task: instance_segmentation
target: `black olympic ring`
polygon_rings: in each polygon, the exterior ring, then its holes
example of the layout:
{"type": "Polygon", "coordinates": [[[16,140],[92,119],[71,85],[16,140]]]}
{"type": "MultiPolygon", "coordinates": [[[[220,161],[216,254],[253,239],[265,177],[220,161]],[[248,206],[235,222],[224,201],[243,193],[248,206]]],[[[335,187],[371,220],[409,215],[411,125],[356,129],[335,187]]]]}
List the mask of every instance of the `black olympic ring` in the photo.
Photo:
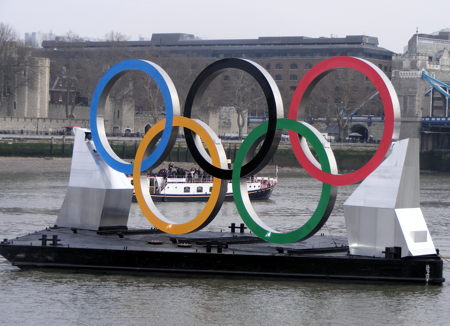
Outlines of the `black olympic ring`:
{"type": "MultiPolygon", "coordinates": [[[[261,88],[266,98],[268,109],[268,129],[260,149],[255,155],[256,144],[246,157],[248,162],[242,166],[241,178],[258,172],[265,167],[272,158],[278,147],[281,137],[282,131],[276,128],[277,119],[284,116],[283,104],[280,92],[275,82],[269,73],[262,67],[254,62],[245,59],[235,58],[226,58],[217,61],[206,67],[197,77],[193,83],[188,93],[185,103],[183,115],[188,118],[191,118],[192,110],[198,107],[202,97],[209,83],[221,73],[225,69],[232,68],[244,71],[251,75],[257,82],[261,88]]],[[[184,132],[187,146],[196,163],[204,170],[211,175],[218,178],[228,180],[232,180],[232,170],[217,168],[211,164],[204,150],[199,149],[195,141],[192,131],[184,127],[184,132]]]]}

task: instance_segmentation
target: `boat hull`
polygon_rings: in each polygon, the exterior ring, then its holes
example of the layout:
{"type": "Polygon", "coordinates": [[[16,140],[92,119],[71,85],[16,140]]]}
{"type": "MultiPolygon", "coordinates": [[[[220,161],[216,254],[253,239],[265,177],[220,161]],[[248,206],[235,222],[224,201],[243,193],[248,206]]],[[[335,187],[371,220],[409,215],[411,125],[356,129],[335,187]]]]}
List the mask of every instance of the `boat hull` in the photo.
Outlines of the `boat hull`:
{"type": "Polygon", "coordinates": [[[354,256],[349,255],[346,240],[334,237],[315,236],[304,242],[274,247],[247,233],[215,232],[196,232],[189,235],[176,236],[153,232],[139,233],[133,230],[98,234],[94,231],[78,230],[63,228],[51,228],[0,243],[0,253],[14,265],[22,269],[33,268],[51,268],[81,270],[93,270],[148,273],[204,275],[237,275],[249,277],[270,277],[304,279],[334,279],[339,280],[409,282],[440,284],[444,283],[442,259],[435,255],[431,256],[400,258],[385,258],[354,256]],[[43,234],[49,239],[56,238],[55,243],[43,243],[43,234]],[[189,246],[181,246],[182,242],[189,246]]]}
{"type": "MultiPolygon", "coordinates": [[[[152,198],[154,202],[205,202],[209,199],[209,195],[199,194],[191,194],[187,195],[183,194],[177,195],[161,195],[153,194],[152,198]]],[[[275,187],[267,187],[267,188],[250,191],[248,192],[250,200],[268,200],[270,197],[274,188],[275,187]]],[[[225,201],[233,201],[233,193],[227,193],[225,197],[225,201]]],[[[133,196],[133,202],[137,202],[135,196],[133,196]]]]}

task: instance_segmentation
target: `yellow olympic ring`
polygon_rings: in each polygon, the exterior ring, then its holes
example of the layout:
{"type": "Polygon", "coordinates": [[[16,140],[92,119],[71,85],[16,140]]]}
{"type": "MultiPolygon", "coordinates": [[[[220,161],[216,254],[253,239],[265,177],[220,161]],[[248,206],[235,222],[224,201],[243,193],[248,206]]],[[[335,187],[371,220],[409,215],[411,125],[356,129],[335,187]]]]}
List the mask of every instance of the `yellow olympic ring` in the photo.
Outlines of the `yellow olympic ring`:
{"type": "MultiPolygon", "coordinates": [[[[225,197],[227,182],[218,178],[213,177],[213,183],[210,197],[202,211],[193,219],[185,223],[175,223],[164,216],[157,208],[152,200],[148,188],[143,191],[142,186],[146,177],[141,175],[140,171],[147,147],[151,142],[164,128],[165,124],[165,120],[161,120],[148,130],[138,148],[136,153],[133,170],[133,179],[136,199],[144,215],[153,226],[164,232],[172,234],[183,234],[192,232],[202,228],[211,222],[220,209],[225,197]]],[[[209,151],[213,166],[223,168],[227,168],[226,155],[220,140],[208,125],[201,121],[179,116],[174,116],[173,127],[184,127],[189,129],[202,139],[209,151]]]]}

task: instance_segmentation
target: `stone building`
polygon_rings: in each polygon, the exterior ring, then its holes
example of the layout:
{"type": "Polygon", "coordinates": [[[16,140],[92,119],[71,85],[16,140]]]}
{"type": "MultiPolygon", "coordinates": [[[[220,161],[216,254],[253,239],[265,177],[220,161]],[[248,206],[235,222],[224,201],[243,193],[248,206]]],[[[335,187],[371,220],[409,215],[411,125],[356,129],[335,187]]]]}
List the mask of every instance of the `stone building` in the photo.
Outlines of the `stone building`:
{"type": "MultiPolygon", "coordinates": [[[[175,33],[171,34],[153,34],[151,41],[115,42],[72,42],[44,41],[42,45],[44,49],[42,53],[51,58],[53,62],[64,61],[68,56],[73,58],[93,56],[110,51],[114,52],[114,62],[129,58],[147,58],[163,66],[175,82],[183,107],[183,102],[191,83],[199,72],[210,63],[221,58],[232,57],[248,58],[258,63],[267,69],[278,85],[284,101],[285,111],[287,112],[290,100],[298,82],[313,65],[322,60],[334,56],[355,56],[367,59],[375,64],[389,76],[391,75],[392,52],[378,46],[378,38],[362,35],[356,35],[339,38],[312,38],[301,36],[277,37],[260,37],[256,39],[214,40],[202,40],[191,34],[175,33]]],[[[200,115],[204,116],[211,125],[221,123],[220,134],[238,134],[237,116],[225,120],[220,118],[221,112],[232,106],[228,103],[215,103],[215,106],[203,107],[200,115]],[[224,128],[227,120],[230,129],[226,132],[224,128]]],[[[152,119],[146,120],[145,110],[135,109],[136,117],[132,133],[144,133],[145,127],[151,124],[152,119]]],[[[80,80],[88,71],[78,73],[77,77],[80,85],[89,85],[89,89],[79,95],[89,98],[96,84],[89,84],[99,79],[104,70],[97,72],[98,76],[85,81],[80,80]]],[[[358,88],[366,82],[363,77],[353,80],[351,85],[344,85],[356,94],[354,105],[362,102],[367,95],[362,93],[359,98],[358,88]]],[[[219,77],[223,89],[235,82],[234,76],[225,73],[219,77]]],[[[245,115],[254,120],[258,120],[261,113],[247,105],[245,115]]],[[[247,125],[241,128],[240,133],[247,133],[247,125]]],[[[332,98],[330,103],[335,107],[337,99],[332,98]]],[[[86,69],[86,64],[79,62],[77,65],[86,69]]],[[[127,127],[123,126],[118,133],[124,133],[127,127]]],[[[102,60],[102,67],[108,60],[102,60]]],[[[315,106],[324,105],[320,102],[315,106]]],[[[228,110],[230,115],[234,110],[228,110]]],[[[260,106],[255,104],[255,109],[260,106]]],[[[92,69],[98,69],[98,65],[92,69]]]]}
{"type": "Polygon", "coordinates": [[[427,139],[432,137],[422,129],[422,117],[448,117],[448,100],[423,80],[422,73],[425,72],[433,77],[450,85],[450,59],[449,55],[450,47],[450,30],[446,29],[432,34],[421,34],[417,33],[412,36],[404,53],[393,57],[392,80],[395,88],[399,97],[402,114],[402,127],[401,138],[411,137],[422,138],[422,149],[427,148],[427,139]]]}
{"type": "Polygon", "coordinates": [[[7,88],[8,96],[5,97],[5,100],[0,102],[0,116],[22,118],[44,118],[48,116],[49,91],[50,73],[50,60],[47,58],[27,56],[23,62],[19,63],[14,67],[11,80],[7,88]]]}
{"type": "Polygon", "coordinates": [[[116,136],[123,135],[129,135],[135,131],[135,103],[132,95],[133,91],[133,87],[131,83],[128,83],[125,87],[113,95],[108,96],[105,105],[104,120],[105,118],[105,127],[106,131],[116,136]]]}

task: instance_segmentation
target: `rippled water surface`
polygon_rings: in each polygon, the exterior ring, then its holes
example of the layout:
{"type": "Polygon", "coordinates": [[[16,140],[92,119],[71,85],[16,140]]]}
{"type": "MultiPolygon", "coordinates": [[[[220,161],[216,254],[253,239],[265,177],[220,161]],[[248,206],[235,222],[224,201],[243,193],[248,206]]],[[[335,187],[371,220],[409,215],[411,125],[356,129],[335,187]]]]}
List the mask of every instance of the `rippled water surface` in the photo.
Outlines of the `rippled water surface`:
{"type": "MultiPolygon", "coordinates": [[[[0,256],[0,325],[240,325],[378,325],[382,324],[413,325],[446,325],[450,324],[450,227],[450,174],[422,173],[421,178],[421,191],[422,209],[435,244],[447,258],[444,262],[446,283],[442,286],[342,283],[315,281],[290,281],[251,279],[201,278],[96,274],[69,272],[19,271],[0,256]]],[[[70,161],[65,159],[30,159],[0,158],[0,239],[18,236],[53,225],[65,194],[70,161]]],[[[280,176],[279,185],[269,201],[256,203],[255,208],[265,222],[280,230],[288,230],[300,225],[314,210],[322,186],[309,177],[296,173],[280,176]]],[[[341,187],[339,191],[337,204],[330,219],[320,232],[335,235],[345,235],[342,203],[354,187],[341,187]]],[[[162,212],[180,221],[190,217],[201,209],[202,204],[168,203],[158,205],[162,212]]],[[[219,215],[208,228],[214,230],[226,229],[231,222],[241,223],[233,203],[225,203],[219,215]]],[[[133,203],[130,222],[131,226],[148,228],[148,222],[141,216],[139,208],[133,203]]]]}

